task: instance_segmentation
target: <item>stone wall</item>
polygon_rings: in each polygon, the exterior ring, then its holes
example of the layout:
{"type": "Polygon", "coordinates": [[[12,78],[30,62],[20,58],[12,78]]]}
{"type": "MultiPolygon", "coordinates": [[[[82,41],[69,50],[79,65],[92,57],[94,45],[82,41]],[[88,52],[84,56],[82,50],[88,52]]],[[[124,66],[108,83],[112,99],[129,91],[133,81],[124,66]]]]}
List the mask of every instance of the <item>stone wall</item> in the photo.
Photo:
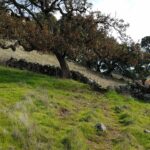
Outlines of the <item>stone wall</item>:
{"type": "MultiPolygon", "coordinates": [[[[50,76],[61,77],[61,75],[62,73],[60,68],[58,67],[47,65],[41,65],[37,63],[34,63],[28,62],[23,59],[18,60],[13,58],[12,58],[7,61],[6,61],[5,65],[11,67],[27,70],[32,71],[38,73],[45,74],[50,76]]],[[[94,81],[89,79],[80,73],[75,71],[71,71],[71,79],[82,82],[82,83],[86,83],[86,84],[90,85],[91,88],[96,91],[103,92],[101,91],[106,91],[106,89],[104,89],[98,84],[94,81]]]]}
{"type": "Polygon", "coordinates": [[[138,99],[143,100],[146,102],[150,102],[150,84],[149,86],[146,84],[139,81],[135,81],[137,82],[131,83],[125,86],[121,86],[116,89],[119,93],[122,92],[120,93],[128,94],[138,99]]]}
{"type": "MultiPolygon", "coordinates": [[[[45,74],[50,76],[61,77],[61,75],[62,73],[60,68],[58,67],[47,65],[41,65],[37,63],[34,63],[28,62],[23,59],[18,60],[13,58],[11,58],[11,59],[7,61],[5,65],[11,67],[28,70],[31,71],[38,73],[45,74]]],[[[150,102],[150,86],[147,86],[147,81],[146,84],[144,84],[141,82],[134,82],[136,83],[132,83],[125,86],[121,86],[116,88],[116,92],[117,91],[120,93],[128,94],[131,95],[136,98],[150,102]]],[[[108,90],[109,89],[104,89],[98,84],[94,81],[89,79],[80,73],[75,71],[71,71],[71,79],[82,82],[83,83],[90,85],[91,88],[96,91],[100,92],[104,92],[108,90]]]]}

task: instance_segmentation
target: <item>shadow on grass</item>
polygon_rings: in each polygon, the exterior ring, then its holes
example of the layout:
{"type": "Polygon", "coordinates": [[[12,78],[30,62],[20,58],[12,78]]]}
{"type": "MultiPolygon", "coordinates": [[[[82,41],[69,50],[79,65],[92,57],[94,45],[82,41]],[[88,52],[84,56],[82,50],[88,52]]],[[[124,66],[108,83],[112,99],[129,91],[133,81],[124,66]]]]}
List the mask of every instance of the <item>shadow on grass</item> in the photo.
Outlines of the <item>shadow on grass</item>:
{"type": "Polygon", "coordinates": [[[76,82],[78,81],[64,79],[53,77],[52,77],[45,75],[35,73],[24,70],[13,69],[8,67],[4,67],[0,66],[0,83],[25,83],[29,85],[34,87],[37,86],[41,86],[53,88],[61,90],[66,90],[70,91],[78,89],[82,89],[86,90],[88,89],[88,85],[82,83],[76,82]]]}
{"type": "Polygon", "coordinates": [[[37,76],[34,74],[30,72],[26,71],[16,70],[8,68],[0,67],[0,83],[17,83],[24,82],[32,84],[35,84],[33,83],[39,80],[39,76],[37,76]]]}

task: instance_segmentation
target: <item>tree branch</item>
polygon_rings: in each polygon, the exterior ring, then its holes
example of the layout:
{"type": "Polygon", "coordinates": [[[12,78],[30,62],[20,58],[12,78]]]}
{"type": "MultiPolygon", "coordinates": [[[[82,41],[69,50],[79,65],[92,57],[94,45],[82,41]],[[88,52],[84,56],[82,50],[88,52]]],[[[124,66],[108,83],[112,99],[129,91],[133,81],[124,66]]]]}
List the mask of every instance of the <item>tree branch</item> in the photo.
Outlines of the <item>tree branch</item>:
{"type": "Polygon", "coordinates": [[[13,4],[18,10],[20,15],[22,16],[23,12],[22,13],[21,9],[25,10],[28,14],[32,16],[33,18],[37,23],[40,27],[41,28],[42,28],[42,24],[40,22],[36,17],[34,13],[29,9],[27,9],[29,8],[24,5],[19,3],[15,0],[10,0],[11,3],[9,4],[13,4]]]}

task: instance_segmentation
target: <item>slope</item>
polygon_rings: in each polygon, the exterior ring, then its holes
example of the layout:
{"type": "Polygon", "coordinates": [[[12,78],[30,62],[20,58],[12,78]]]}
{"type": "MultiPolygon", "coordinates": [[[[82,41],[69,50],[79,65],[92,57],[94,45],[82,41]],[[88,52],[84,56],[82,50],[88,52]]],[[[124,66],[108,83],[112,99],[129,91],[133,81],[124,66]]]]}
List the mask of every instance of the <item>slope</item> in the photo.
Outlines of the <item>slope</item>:
{"type": "Polygon", "coordinates": [[[146,130],[150,130],[150,104],[137,101],[129,97],[119,95],[114,92],[110,92],[102,94],[91,91],[87,85],[71,80],[64,80],[33,73],[26,71],[22,71],[8,68],[0,67],[0,142],[0,149],[5,150],[73,150],[131,150],[138,150],[150,149],[150,134],[143,131],[146,130]],[[103,132],[96,126],[102,123],[106,126],[107,130],[103,132]]]}

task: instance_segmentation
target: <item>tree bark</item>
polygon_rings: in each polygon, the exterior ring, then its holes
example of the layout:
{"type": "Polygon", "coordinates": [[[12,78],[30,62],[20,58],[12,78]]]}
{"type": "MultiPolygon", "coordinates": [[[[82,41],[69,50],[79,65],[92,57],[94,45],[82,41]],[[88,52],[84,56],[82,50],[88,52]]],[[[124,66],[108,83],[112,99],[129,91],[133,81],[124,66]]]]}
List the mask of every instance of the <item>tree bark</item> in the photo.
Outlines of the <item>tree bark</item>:
{"type": "Polygon", "coordinates": [[[61,68],[62,72],[62,78],[70,78],[70,74],[71,76],[70,72],[69,67],[65,59],[65,57],[60,54],[56,53],[55,52],[56,58],[57,58],[61,68]]]}

